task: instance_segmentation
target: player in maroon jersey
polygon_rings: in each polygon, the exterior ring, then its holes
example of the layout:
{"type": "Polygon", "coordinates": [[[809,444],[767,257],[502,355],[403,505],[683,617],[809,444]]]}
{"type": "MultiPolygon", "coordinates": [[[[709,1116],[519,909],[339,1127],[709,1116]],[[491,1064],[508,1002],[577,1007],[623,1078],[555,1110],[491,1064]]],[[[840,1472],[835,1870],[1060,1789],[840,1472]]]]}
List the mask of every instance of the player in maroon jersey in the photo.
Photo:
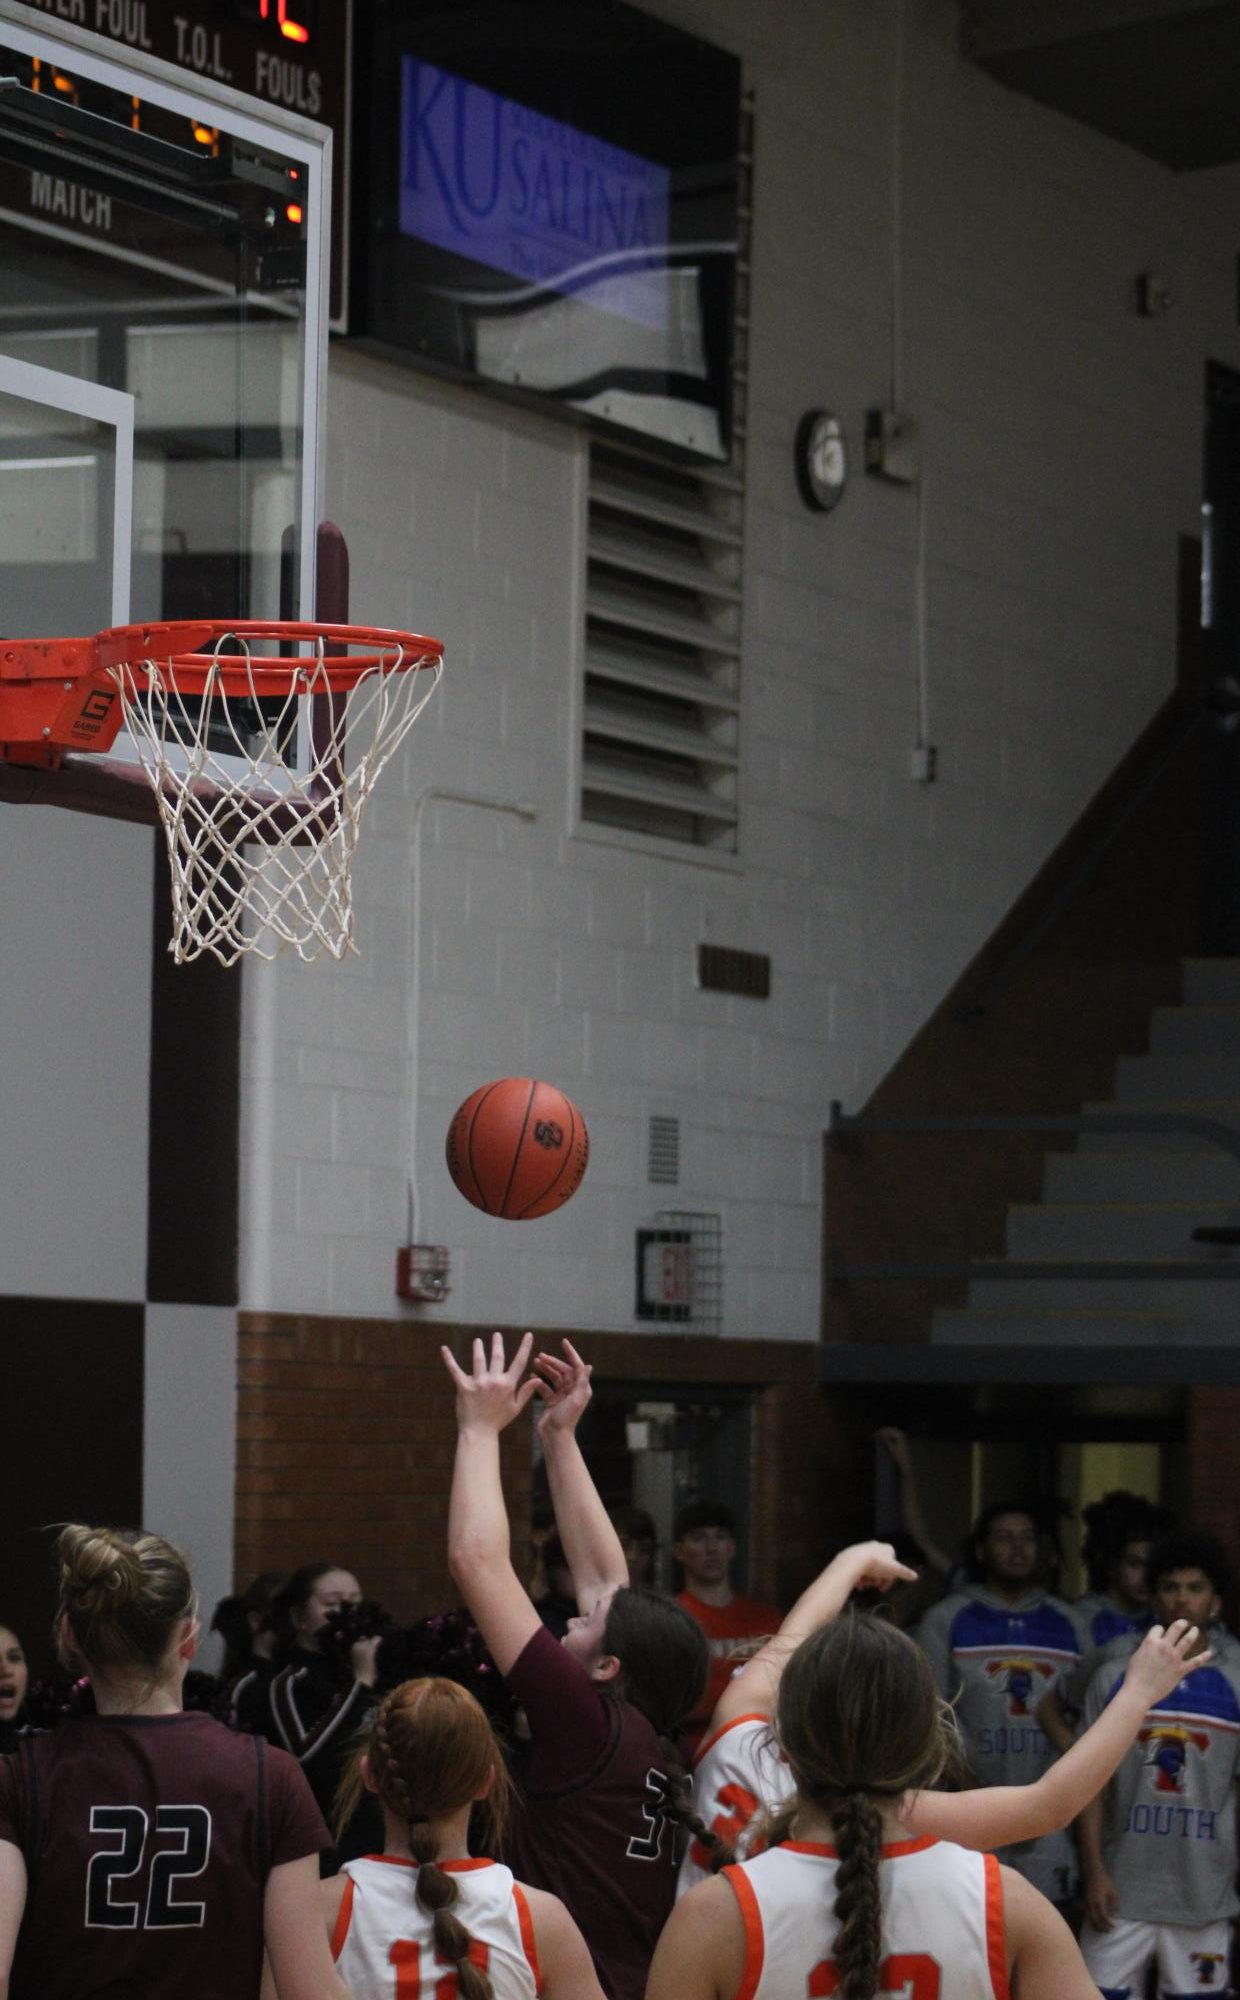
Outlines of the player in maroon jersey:
{"type": "Polygon", "coordinates": [[[707,1663],[705,1638],[696,1622],[671,1600],[628,1586],[624,1553],[576,1444],[575,1426],[590,1397],[590,1370],[565,1340],[565,1359],[540,1354],[536,1373],[522,1383],[533,1340],[528,1333],[507,1367],[502,1336],[494,1335],[489,1361],[482,1340],[475,1340],[470,1374],[442,1349],[457,1390],[458,1442],[450,1504],[449,1557],[451,1570],[501,1672],[525,1711],[530,1733],[529,1753],[517,1774],[518,1799],[505,1856],[518,1878],[559,1896],[588,1939],[608,2000],[641,2000],[654,1945],[673,1904],[678,1858],[674,1820],[694,1824],[685,1775],[670,1736],[701,1694],[707,1663]],[[546,1403],[539,1425],[556,1519],[581,1608],[561,1643],[545,1628],[514,1570],[500,1475],[499,1435],[538,1392],[546,1403]]]}
{"type": "Polygon", "coordinates": [[[303,1777],[292,1758],[199,1712],[182,1712],[182,1685],[198,1636],[195,1590],[183,1556],[161,1537],[68,1525],[59,1536],[60,1596],[57,1626],[64,1662],[90,1674],[97,1713],[71,1718],[51,1733],[25,1737],[16,1754],[0,1759],[0,2000],[258,2000],[265,1946],[281,2000],[349,2000],[330,1959],[318,1917],[318,1854],[329,1838],[303,1777]]]}

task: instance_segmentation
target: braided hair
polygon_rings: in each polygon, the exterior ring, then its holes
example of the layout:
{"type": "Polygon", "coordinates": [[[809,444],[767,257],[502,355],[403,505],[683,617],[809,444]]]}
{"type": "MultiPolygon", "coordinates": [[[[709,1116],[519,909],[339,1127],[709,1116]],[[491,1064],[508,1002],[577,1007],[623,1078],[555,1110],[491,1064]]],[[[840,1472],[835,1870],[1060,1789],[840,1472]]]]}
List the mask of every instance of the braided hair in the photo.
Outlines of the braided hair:
{"type": "Polygon", "coordinates": [[[886,1621],[851,1612],[817,1631],[797,1648],[784,1668],[777,1705],[776,1734],[796,1781],[796,1798],[772,1820],[771,1845],[788,1837],[799,1810],[809,1805],[828,1814],[838,1855],[834,1912],[838,1928],[833,1954],[839,1975],[838,2000],[874,2000],[883,1948],[879,1873],[883,1836],[882,1803],[895,1804],[907,1791],[928,1788],[940,1774],[950,1743],[950,1723],[924,1655],[903,1632],[886,1621]]]}
{"type": "Polygon", "coordinates": [[[507,1819],[508,1781],[502,1753],[483,1710],[472,1694],[452,1680],[425,1678],[403,1682],[386,1696],[375,1715],[363,1748],[346,1772],[337,1795],[335,1814],[337,1838],[356,1808],[368,1776],[384,1807],[407,1825],[410,1853],[416,1865],[415,1892],[418,1903],[432,1918],[436,1953],[455,1972],[460,2000],[494,2000],[491,1980],[478,1961],[472,1937],[453,1909],[459,1894],[456,1876],[439,1865],[435,1819],[477,1801],[480,1836],[486,1850],[502,1841],[507,1819]]]}

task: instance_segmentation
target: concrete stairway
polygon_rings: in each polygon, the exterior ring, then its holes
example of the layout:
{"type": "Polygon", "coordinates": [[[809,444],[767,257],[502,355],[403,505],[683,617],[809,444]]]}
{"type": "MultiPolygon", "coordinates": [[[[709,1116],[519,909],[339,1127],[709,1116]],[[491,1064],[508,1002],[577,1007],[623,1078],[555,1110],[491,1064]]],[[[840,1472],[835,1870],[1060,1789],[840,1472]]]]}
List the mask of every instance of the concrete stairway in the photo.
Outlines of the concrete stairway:
{"type": "MultiPolygon", "coordinates": [[[[1240,1163],[1210,1143],[1187,1134],[1081,1135],[1075,1152],[1047,1154],[1042,1202],[1008,1210],[1007,1257],[1027,1261],[1154,1259],[1227,1265],[1233,1282],[1147,1277],[1110,1280],[988,1278],[970,1283],[967,1306],[935,1313],[933,1342],[1158,1347],[1219,1345],[1240,1341],[1240,1249],[1195,1244],[1191,1232],[1200,1226],[1240,1225],[1240,1163]]],[[[1154,1010],[1147,1055],[1119,1059],[1113,1102],[1082,1107],[1087,1110],[1184,1112],[1240,1128],[1240,960],[1196,960],[1185,963],[1183,1004],[1154,1010]]]]}

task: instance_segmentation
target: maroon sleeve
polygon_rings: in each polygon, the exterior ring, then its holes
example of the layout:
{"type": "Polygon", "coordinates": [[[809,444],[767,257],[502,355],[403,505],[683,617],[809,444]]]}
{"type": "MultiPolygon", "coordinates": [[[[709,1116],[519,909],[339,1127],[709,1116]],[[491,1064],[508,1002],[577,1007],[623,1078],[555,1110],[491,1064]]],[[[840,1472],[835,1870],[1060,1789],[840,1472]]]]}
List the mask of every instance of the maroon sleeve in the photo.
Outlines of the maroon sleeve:
{"type": "Polygon", "coordinates": [[[25,1790],[19,1768],[18,1755],[6,1755],[0,1758],[0,1839],[25,1849],[25,1817],[24,1806],[25,1790]]]}
{"type": "Polygon", "coordinates": [[[271,1867],[323,1851],[331,1845],[330,1836],[305,1776],[293,1757],[278,1748],[268,1748],[265,1756],[267,1797],[268,1854],[271,1867]]]}
{"type": "Polygon", "coordinates": [[[530,1731],[530,1754],[527,1769],[528,1782],[536,1789],[556,1789],[579,1778],[594,1765],[612,1740],[609,1705],[580,1663],[543,1627],[533,1635],[504,1678],[525,1712],[530,1731]]]}

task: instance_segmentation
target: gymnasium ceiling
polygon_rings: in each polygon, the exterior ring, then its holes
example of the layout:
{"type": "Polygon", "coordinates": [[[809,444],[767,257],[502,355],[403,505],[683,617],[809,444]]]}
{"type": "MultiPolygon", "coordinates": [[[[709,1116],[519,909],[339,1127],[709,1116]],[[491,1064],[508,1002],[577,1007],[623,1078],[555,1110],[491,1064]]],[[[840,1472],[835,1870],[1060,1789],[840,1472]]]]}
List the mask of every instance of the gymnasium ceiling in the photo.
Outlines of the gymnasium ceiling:
{"type": "Polygon", "coordinates": [[[1173,169],[1191,171],[1240,161],[1240,0],[962,0],[964,52],[1000,82],[1131,146],[1173,169]]]}

